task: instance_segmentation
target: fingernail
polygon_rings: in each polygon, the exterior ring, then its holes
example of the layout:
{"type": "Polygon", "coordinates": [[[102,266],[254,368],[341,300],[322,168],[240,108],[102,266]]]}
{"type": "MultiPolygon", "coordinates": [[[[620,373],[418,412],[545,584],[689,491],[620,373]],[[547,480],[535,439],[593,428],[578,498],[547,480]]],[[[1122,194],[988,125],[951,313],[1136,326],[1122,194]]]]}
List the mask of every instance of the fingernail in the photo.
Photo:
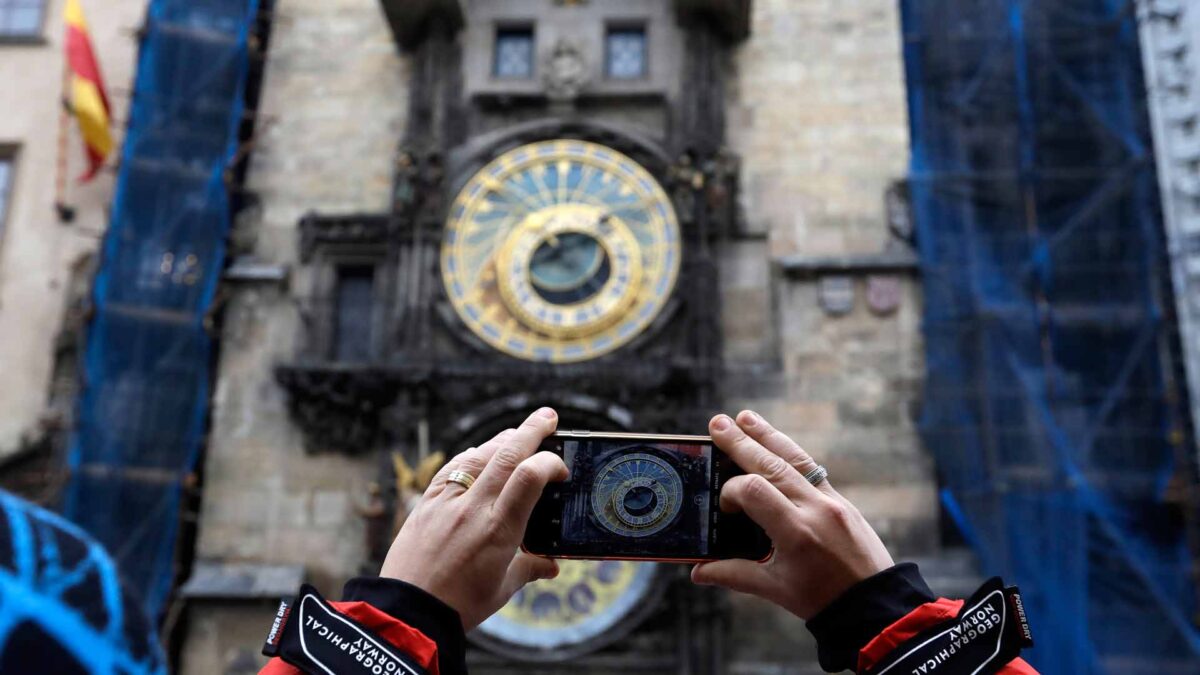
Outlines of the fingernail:
{"type": "Polygon", "coordinates": [[[556,412],[552,408],[546,407],[541,407],[537,412],[537,414],[544,418],[548,419],[552,419],[556,416],[556,412]]]}
{"type": "Polygon", "coordinates": [[[752,411],[746,411],[744,414],[745,426],[752,427],[758,425],[761,421],[761,417],[756,413],[752,411]]]}
{"type": "Polygon", "coordinates": [[[720,415],[714,420],[713,425],[714,429],[721,431],[728,429],[731,423],[731,419],[725,415],[720,415]]]}

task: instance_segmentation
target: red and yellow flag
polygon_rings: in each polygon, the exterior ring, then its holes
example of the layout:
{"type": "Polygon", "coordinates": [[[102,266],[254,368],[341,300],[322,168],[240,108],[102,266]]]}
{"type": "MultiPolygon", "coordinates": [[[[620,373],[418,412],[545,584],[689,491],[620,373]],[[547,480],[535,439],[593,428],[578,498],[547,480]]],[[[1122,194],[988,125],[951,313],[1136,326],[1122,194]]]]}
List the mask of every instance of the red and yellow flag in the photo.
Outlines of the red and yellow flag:
{"type": "Polygon", "coordinates": [[[111,109],[84,15],[79,0],[66,0],[64,16],[66,27],[66,63],[69,75],[65,99],[69,111],[77,120],[88,159],[88,169],[80,179],[83,183],[94,178],[115,145],[110,129],[111,109]]]}

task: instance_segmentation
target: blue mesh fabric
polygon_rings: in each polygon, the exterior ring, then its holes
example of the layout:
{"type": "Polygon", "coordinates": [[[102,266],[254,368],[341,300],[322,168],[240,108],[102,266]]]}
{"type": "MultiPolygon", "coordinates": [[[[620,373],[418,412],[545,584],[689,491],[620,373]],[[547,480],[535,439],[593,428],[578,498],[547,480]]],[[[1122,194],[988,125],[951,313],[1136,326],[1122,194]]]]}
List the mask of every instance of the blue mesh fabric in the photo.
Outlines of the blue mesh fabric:
{"type": "Polygon", "coordinates": [[[181,482],[194,468],[204,437],[211,374],[212,340],[204,325],[225,260],[225,241],[231,221],[226,175],[236,150],[249,62],[248,38],[258,9],[258,0],[152,0],[149,4],[114,203],[94,289],[95,314],[89,328],[84,367],[85,381],[69,458],[71,475],[63,507],[65,514],[90,532],[111,551],[125,577],[135,582],[151,616],[158,616],[171,588],[181,482]]]}
{"type": "Polygon", "coordinates": [[[1115,0],[902,0],[912,142],[911,185],[925,291],[924,325],[928,374],[921,428],[925,442],[937,456],[946,507],[987,569],[1021,585],[1039,645],[1028,657],[1044,673],[1200,672],[1200,637],[1191,620],[1196,609],[1182,522],[1163,494],[1178,459],[1190,453],[1172,362],[1173,325],[1164,315],[1171,305],[1134,3],[1115,0]]]}

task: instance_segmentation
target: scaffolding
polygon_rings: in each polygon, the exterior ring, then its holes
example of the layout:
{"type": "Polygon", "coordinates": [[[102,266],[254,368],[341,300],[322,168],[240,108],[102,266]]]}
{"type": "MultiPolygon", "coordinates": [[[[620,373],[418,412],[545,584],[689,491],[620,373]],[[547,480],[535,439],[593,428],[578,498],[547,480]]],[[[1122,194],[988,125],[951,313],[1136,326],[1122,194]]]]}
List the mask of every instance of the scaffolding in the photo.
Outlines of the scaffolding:
{"type": "Polygon", "coordinates": [[[89,325],[83,369],[84,384],[68,457],[70,476],[62,505],[65,515],[91,532],[112,553],[124,578],[139,591],[150,617],[159,617],[174,581],[179,510],[184,484],[192,474],[205,439],[214,342],[206,326],[225,259],[225,242],[231,219],[230,178],[243,128],[251,45],[260,0],[151,0],[143,28],[130,115],[113,206],[93,290],[94,314],[89,325]]]}
{"type": "MultiPolygon", "coordinates": [[[[1139,14],[1150,111],[1153,124],[1158,174],[1163,200],[1163,212],[1181,335],[1200,335],[1200,41],[1200,18],[1200,7],[1191,7],[1182,0],[1138,0],[1139,14]]],[[[1200,342],[1184,340],[1182,346],[1189,391],[1200,392],[1200,342]]],[[[1193,427],[1200,427],[1200,399],[1199,395],[1191,398],[1191,418],[1193,427]]]]}
{"type": "Polygon", "coordinates": [[[1197,604],[1187,540],[1195,502],[1178,496],[1196,485],[1185,394],[1177,382],[1181,368],[1139,42],[1136,4],[1131,0],[901,0],[912,139],[911,184],[924,284],[927,381],[921,427],[924,440],[938,460],[945,510],[979,555],[986,571],[1021,585],[1039,647],[1027,655],[1046,674],[1196,672],[1200,667],[1200,634],[1193,622],[1197,604]]]}

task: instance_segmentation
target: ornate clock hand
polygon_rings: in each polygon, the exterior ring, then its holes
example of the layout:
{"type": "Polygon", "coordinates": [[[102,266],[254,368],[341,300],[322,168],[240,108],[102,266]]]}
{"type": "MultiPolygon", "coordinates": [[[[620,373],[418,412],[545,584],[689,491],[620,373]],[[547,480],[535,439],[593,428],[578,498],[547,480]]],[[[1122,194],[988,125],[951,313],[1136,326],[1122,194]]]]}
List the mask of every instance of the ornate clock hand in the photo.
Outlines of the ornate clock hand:
{"type": "Polygon", "coordinates": [[[568,247],[561,245],[561,241],[556,239],[553,243],[548,239],[545,243],[549,244],[549,248],[543,247],[539,247],[534,253],[532,261],[533,264],[538,264],[562,261],[568,247]]]}
{"type": "Polygon", "coordinates": [[[607,233],[611,228],[610,220],[614,215],[612,211],[607,211],[599,216],[596,222],[596,230],[602,233],[607,233]]]}

